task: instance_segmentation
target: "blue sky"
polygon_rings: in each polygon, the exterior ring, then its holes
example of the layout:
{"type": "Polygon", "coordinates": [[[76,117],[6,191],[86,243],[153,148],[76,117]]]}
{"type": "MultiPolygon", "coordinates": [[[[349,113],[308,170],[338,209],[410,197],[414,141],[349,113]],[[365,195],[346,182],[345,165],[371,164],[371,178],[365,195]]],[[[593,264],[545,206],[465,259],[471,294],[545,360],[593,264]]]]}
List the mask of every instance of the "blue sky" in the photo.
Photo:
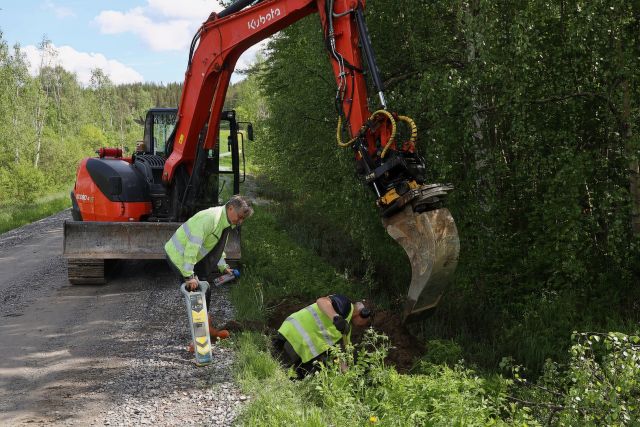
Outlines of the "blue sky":
{"type": "MultiPolygon", "coordinates": [[[[210,13],[222,9],[216,0],[13,0],[0,0],[0,29],[3,33],[3,38],[11,45],[18,43],[22,46],[34,69],[41,61],[36,47],[45,35],[55,47],[56,55],[46,60],[59,63],[68,70],[76,72],[80,80],[86,85],[90,68],[100,67],[117,83],[138,81],[155,82],[182,82],[187,62],[188,48],[193,34],[210,13]]],[[[260,46],[256,46],[246,53],[239,62],[237,68],[242,68],[252,61],[260,46]]]]}

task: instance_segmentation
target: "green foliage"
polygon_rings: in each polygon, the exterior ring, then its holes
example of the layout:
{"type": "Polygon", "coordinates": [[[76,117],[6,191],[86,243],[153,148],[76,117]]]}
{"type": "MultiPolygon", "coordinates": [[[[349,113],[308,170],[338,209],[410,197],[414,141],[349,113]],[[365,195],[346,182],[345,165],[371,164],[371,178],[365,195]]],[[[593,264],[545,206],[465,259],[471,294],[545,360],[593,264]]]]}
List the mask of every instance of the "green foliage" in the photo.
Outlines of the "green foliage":
{"type": "Polygon", "coordinates": [[[517,398],[512,399],[520,405],[526,405],[531,407],[536,418],[549,424],[594,426],[603,425],[636,425],[640,420],[640,406],[637,401],[640,394],[640,337],[636,335],[627,335],[616,332],[607,333],[573,333],[568,365],[563,365],[547,360],[543,373],[535,383],[529,383],[523,376],[523,368],[516,366],[510,366],[515,379],[514,389],[517,398]]]}
{"type": "Polygon", "coordinates": [[[239,284],[232,288],[232,299],[236,308],[237,318],[245,320],[257,320],[264,321],[271,307],[282,301],[283,297],[309,301],[330,293],[340,293],[357,298],[363,289],[354,289],[344,277],[337,274],[331,266],[308,250],[297,245],[287,234],[284,228],[276,222],[270,206],[256,206],[254,215],[243,226],[243,274],[239,284]]]}
{"type": "Polygon", "coordinates": [[[493,377],[491,385],[471,371],[460,366],[451,367],[440,366],[423,375],[402,375],[383,364],[389,346],[387,338],[369,330],[361,344],[355,349],[351,346],[347,353],[336,349],[329,363],[315,375],[302,381],[290,381],[283,370],[277,366],[267,351],[263,336],[244,334],[238,338],[235,372],[244,392],[252,394],[252,399],[238,419],[241,425],[362,425],[416,426],[423,425],[537,425],[528,414],[528,410],[509,405],[504,394],[507,384],[503,379],[493,377]]]}
{"type": "Polygon", "coordinates": [[[51,59],[56,53],[50,41],[44,38],[39,45],[41,60],[36,76],[30,76],[25,58],[19,46],[10,49],[0,33],[0,205],[32,202],[43,195],[72,186],[80,159],[93,155],[96,149],[103,146],[127,147],[133,151],[137,139],[142,139],[143,129],[133,121],[144,116],[147,109],[153,106],[176,106],[181,92],[181,84],[158,85],[152,84],[139,84],[115,86],[101,70],[94,70],[91,85],[85,88],[78,82],[77,77],[58,66],[51,66],[51,59]]]}
{"type": "Polygon", "coordinates": [[[43,218],[70,207],[71,204],[68,192],[60,194],[56,194],[52,197],[44,198],[35,202],[25,205],[13,205],[0,207],[0,233],[2,233],[43,218]]]}
{"type": "MultiPolygon", "coordinates": [[[[484,387],[484,381],[472,372],[459,366],[451,367],[441,366],[425,375],[401,375],[391,368],[385,367],[383,362],[388,348],[386,338],[370,330],[359,347],[355,361],[347,354],[337,351],[335,355],[337,362],[329,365],[310,380],[315,389],[317,402],[338,425],[363,425],[368,420],[377,420],[383,425],[474,425],[503,424],[500,408],[504,403],[500,396],[490,396],[484,387]],[[350,368],[342,373],[341,363],[345,363],[350,368]]],[[[513,414],[521,420],[528,419],[523,411],[513,414]]]]}
{"type": "MultiPolygon", "coordinates": [[[[429,180],[454,183],[456,189],[446,202],[456,220],[461,238],[461,255],[455,281],[434,316],[422,328],[427,336],[460,341],[467,360],[493,369],[503,355],[511,355],[539,372],[547,358],[566,359],[570,342],[565,338],[573,328],[624,330],[639,320],[640,245],[631,228],[632,213],[640,204],[628,171],[640,155],[634,123],[638,121],[640,95],[638,74],[640,10],[636,2],[615,1],[529,2],[524,4],[484,1],[454,1],[379,0],[367,3],[367,20],[385,82],[390,108],[415,118],[420,132],[419,148],[427,160],[429,180]]],[[[384,234],[373,206],[374,197],[354,177],[352,152],[338,150],[333,139],[336,116],[333,107],[335,84],[316,17],[310,17],[280,32],[269,45],[269,55],[259,75],[267,108],[263,137],[255,148],[256,162],[271,182],[270,194],[282,202],[279,220],[296,239],[330,261],[339,270],[363,279],[380,301],[399,308],[409,279],[408,264],[401,249],[384,234]]]]}
{"type": "Polygon", "coordinates": [[[461,361],[463,352],[459,344],[451,340],[430,340],[426,342],[427,351],[424,357],[420,360],[412,371],[419,372],[428,371],[431,367],[431,365],[445,365],[452,367],[456,365],[461,361]]]}
{"type": "Polygon", "coordinates": [[[236,421],[238,425],[255,426],[259,425],[272,426],[322,426],[326,425],[322,420],[322,414],[319,408],[308,404],[300,390],[294,383],[290,382],[286,374],[268,352],[265,341],[265,337],[257,334],[243,333],[237,339],[237,353],[234,371],[237,379],[244,392],[252,394],[252,399],[236,421]]]}

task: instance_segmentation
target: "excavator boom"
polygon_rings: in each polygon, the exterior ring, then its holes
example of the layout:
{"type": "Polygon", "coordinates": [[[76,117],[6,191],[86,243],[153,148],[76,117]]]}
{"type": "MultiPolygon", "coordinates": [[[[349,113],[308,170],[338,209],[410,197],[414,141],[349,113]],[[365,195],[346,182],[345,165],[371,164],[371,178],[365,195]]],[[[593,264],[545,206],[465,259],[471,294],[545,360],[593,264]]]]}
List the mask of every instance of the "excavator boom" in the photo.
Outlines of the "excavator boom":
{"type": "Polygon", "coordinates": [[[163,180],[169,185],[180,167],[192,174],[202,129],[207,129],[203,144],[205,149],[211,149],[216,141],[219,120],[230,78],[239,57],[249,47],[312,13],[319,14],[337,86],[335,103],[338,117],[337,139],[339,146],[353,150],[357,170],[363,180],[375,193],[385,229],[405,250],[411,262],[412,277],[404,312],[404,319],[436,306],[456,267],[459,249],[459,240],[453,217],[442,204],[452,186],[426,183],[424,159],[416,151],[417,128],[411,118],[389,111],[384,95],[384,89],[364,18],[365,0],[239,0],[219,14],[213,13],[196,34],[192,44],[178,116],[178,121],[171,154],[164,165],[163,180]],[[370,112],[365,68],[371,77],[377,93],[378,110],[370,112]],[[407,141],[399,141],[398,127],[402,125],[407,126],[411,135],[407,141]]]}
{"type": "MultiPolygon", "coordinates": [[[[407,252],[412,266],[412,277],[404,315],[404,320],[437,304],[456,266],[459,248],[458,236],[452,216],[443,206],[446,195],[452,186],[427,183],[425,162],[417,151],[418,130],[413,119],[390,110],[384,95],[384,88],[364,18],[365,0],[238,0],[220,13],[212,13],[194,36],[189,54],[183,89],[173,133],[169,138],[162,156],[140,156],[135,160],[87,161],[88,175],[99,173],[115,177],[103,180],[112,193],[111,198],[120,197],[127,176],[137,174],[134,170],[158,170],[158,182],[149,174],[149,198],[140,197],[141,203],[108,204],[127,212],[145,212],[128,221],[182,221],[192,214],[196,205],[194,201],[206,190],[201,176],[208,162],[207,153],[214,152],[219,138],[219,126],[228,85],[238,58],[251,46],[313,13],[318,13],[324,33],[324,39],[336,82],[337,142],[339,146],[353,151],[356,169],[365,184],[372,189],[386,230],[407,252]],[[368,98],[365,74],[370,76],[377,96],[375,101],[368,98]],[[401,141],[399,127],[408,129],[409,138],[401,141]],[[368,106],[376,104],[372,112],[368,106]]],[[[103,245],[109,254],[131,251],[129,247],[103,245]]],[[[98,221],[123,221],[114,215],[94,219],[98,221]]],[[[73,242],[73,232],[66,241],[73,242]]],[[[82,199],[93,200],[93,194],[82,199]]],[[[93,185],[93,181],[87,176],[86,181],[93,185]]],[[[96,200],[103,196],[96,191],[96,200]]]]}

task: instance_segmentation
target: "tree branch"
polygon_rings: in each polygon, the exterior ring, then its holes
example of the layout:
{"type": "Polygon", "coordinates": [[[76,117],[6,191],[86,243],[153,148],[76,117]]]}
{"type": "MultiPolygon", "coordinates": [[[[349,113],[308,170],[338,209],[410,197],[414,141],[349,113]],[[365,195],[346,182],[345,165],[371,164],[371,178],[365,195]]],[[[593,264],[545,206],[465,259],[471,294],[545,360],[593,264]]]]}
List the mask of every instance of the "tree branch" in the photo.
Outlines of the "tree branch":
{"type": "Polygon", "coordinates": [[[556,411],[565,409],[565,406],[561,405],[557,405],[546,403],[526,401],[521,399],[516,398],[512,396],[506,396],[509,400],[529,406],[535,406],[548,408],[548,409],[556,411]]]}

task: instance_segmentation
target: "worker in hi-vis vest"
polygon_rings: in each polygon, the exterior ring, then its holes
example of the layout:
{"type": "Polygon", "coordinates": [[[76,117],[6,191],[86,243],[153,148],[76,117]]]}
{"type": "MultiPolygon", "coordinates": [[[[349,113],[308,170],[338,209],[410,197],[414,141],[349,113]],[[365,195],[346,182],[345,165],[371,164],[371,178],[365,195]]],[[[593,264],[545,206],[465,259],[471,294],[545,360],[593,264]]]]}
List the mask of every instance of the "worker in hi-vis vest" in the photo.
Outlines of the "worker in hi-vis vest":
{"type": "MultiPolygon", "coordinates": [[[[244,220],[253,215],[253,210],[247,200],[241,196],[235,194],[225,205],[213,207],[198,212],[179,227],[164,247],[169,265],[178,276],[178,283],[186,283],[186,288],[191,291],[196,290],[198,286],[198,278],[194,270],[197,263],[211,253],[214,259],[219,259],[218,267],[221,273],[231,273],[232,271],[225,260],[224,248],[226,244],[229,231],[233,228],[242,224],[244,220]]],[[[209,287],[206,293],[206,301],[208,309],[210,308],[211,292],[209,287]]],[[[210,320],[210,329],[213,327],[210,320]]]]}
{"type": "Polygon", "coordinates": [[[328,350],[342,340],[345,344],[350,342],[351,324],[360,327],[367,327],[372,312],[361,302],[353,303],[343,295],[336,294],[317,299],[316,303],[308,306],[292,314],[283,322],[273,343],[278,357],[285,366],[295,367],[298,377],[302,378],[315,370],[317,365],[315,361],[325,362],[328,355],[328,350]]]}

